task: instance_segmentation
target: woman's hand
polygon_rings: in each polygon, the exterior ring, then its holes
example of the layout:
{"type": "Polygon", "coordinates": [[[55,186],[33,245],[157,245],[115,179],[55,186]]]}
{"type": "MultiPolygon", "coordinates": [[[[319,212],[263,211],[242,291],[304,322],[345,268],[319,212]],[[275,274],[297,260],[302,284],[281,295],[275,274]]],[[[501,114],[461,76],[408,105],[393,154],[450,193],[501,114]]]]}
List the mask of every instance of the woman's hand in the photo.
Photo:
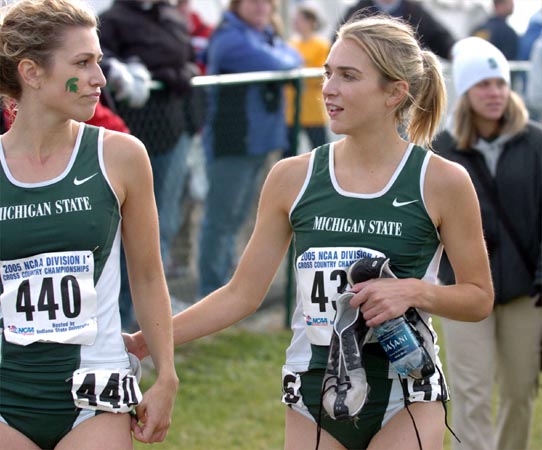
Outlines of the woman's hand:
{"type": "Polygon", "coordinates": [[[398,317],[406,312],[409,307],[417,307],[419,298],[423,295],[423,290],[424,282],[416,279],[406,279],[378,278],[355,284],[352,288],[351,291],[356,293],[350,302],[353,307],[359,307],[366,322],[369,327],[374,327],[388,320],[398,317]]]}
{"type": "Polygon", "coordinates": [[[149,355],[148,349],[142,333],[139,330],[138,332],[131,334],[124,333],[122,334],[124,341],[125,346],[128,352],[134,354],[140,361],[144,358],[149,355]]]}
{"type": "Polygon", "coordinates": [[[137,417],[133,417],[131,426],[135,439],[141,442],[146,443],[162,442],[166,438],[171,422],[171,418],[179,379],[175,376],[165,378],[158,378],[151,388],[146,391],[140,404],[136,408],[137,417]]]}

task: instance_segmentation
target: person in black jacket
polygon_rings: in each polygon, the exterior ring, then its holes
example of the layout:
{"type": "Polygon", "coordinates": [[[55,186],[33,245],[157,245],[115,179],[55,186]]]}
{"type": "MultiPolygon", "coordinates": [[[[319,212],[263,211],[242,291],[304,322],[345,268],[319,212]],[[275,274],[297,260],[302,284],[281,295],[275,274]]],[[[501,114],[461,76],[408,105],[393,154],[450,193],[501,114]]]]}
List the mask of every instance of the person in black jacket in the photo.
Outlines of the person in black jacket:
{"type": "MultiPolygon", "coordinates": [[[[495,302],[492,314],[482,322],[470,323],[443,320],[447,358],[447,368],[455,398],[452,410],[454,428],[462,442],[453,448],[465,450],[508,450],[529,448],[529,436],[533,404],[537,390],[537,380],[540,364],[540,345],[542,338],[542,309],[534,306],[540,302],[541,276],[542,209],[542,127],[528,120],[527,110],[521,98],[510,89],[510,72],[509,65],[502,52],[488,42],[477,37],[470,37],[458,42],[453,49],[453,75],[457,99],[452,125],[437,137],[433,147],[437,153],[464,166],[471,176],[480,201],[484,231],[495,290],[495,302]],[[492,401],[493,381],[495,375],[500,388],[496,432],[492,426],[492,401]]],[[[445,284],[455,284],[451,266],[444,260],[438,277],[445,284]]]]}
{"type": "MultiPolygon", "coordinates": [[[[143,94],[139,96],[122,92],[121,98],[126,100],[117,102],[117,110],[135,136],[142,140],[148,150],[153,169],[155,194],[160,222],[160,234],[162,261],[167,264],[170,248],[181,224],[181,198],[187,171],[186,159],[194,131],[189,113],[190,79],[197,71],[197,66],[192,62],[194,58],[190,34],[186,24],[176,7],[165,0],[115,0],[111,7],[100,15],[100,41],[104,54],[106,75],[110,80],[111,70],[115,75],[125,64],[136,78],[145,78],[144,70],[148,71],[153,81],[158,82],[158,88],[151,89],[148,101],[143,94]]],[[[127,283],[126,271],[124,271],[121,295],[121,309],[124,329],[135,328],[129,307],[131,303],[127,283]]]]}
{"type": "Polygon", "coordinates": [[[507,22],[507,18],[514,13],[514,0],[493,0],[494,10],[493,14],[487,20],[480,24],[473,30],[472,35],[482,38],[490,42],[502,51],[505,56],[508,60],[514,60],[518,59],[519,47],[519,37],[515,30],[507,22]]]}
{"type": "Polygon", "coordinates": [[[417,31],[417,35],[422,45],[428,48],[438,56],[445,59],[449,59],[451,49],[455,41],[453,35],[426,10],[419,2],[411,0],[361,0],[349,8],[343,16],[342,20],[336,28],[338,29],[340,25],[362,10],[361,16],[368,16],[385,13],[394,17],[401,18],[412,25],[417,31]]]}

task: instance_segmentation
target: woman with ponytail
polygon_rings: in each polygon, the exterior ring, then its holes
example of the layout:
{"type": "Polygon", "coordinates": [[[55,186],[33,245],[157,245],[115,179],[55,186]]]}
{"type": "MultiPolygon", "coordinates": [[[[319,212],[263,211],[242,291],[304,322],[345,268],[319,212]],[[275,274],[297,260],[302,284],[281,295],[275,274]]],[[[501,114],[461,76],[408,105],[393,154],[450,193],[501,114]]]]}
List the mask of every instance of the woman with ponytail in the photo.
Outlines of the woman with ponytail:
{"type": "MultiPolygon", "coordinates": [[[[445,403],[449,397],[438,359],[438,351],[430,323],[431,313],[459,320],[480,321],[491,312],[493,293],[477,198],[466,171],[427,150],[445,107],[445,86],[436,57],[421,50],[410,26],[393,18],[373,17],[351,21],[341,28],[324,66],[323,96],[333,132],[345,137],[300,156],[283,159],[273,167],[264,185],[253,235],[230,282],[174,318],[174,337],[177,345],[220,330],[251,314],[259,307],[291,243],[294,247],[297,288],[296,309],[292,318],[293,336],[283,369],[283,401],[286,405],[285,450],[311,450],[318,446],[324,450],[442,448],[445,428],[445,403]],[[360,403],[349,421],[337,421],[321,409],[322,388],[335,329],[335,302],[346,288],[351,292],[350,308],[369,329],[414,309],[423,320],[425,339],[436,369],[419,380],[398,375],[375,338],[367,340],[356,356],[344,345],[336,356],[340,361],[363,360],[368,394],[366,402],[360,402],[351,386],[359,382],[360,369],[342,384],[348,404],[360,403]],[[347,269],[364,255],[384,255],[397,278],[372,279],[361,283],[347,284],[347,269]],[[436,284],[438,267],[443,248],[448,251],[458,282],[448,287],[436,284]]],[[[127,336],[127,346],[140,357],[147,354],[142,334],[127,336]]]]}

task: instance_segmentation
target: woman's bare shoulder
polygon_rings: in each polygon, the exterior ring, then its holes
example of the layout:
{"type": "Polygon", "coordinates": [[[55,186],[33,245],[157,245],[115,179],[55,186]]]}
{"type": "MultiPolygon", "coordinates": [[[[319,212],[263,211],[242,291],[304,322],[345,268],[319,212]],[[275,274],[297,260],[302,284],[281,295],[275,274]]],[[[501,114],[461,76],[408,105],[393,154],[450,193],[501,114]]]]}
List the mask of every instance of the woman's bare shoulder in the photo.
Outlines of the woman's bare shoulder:
{"type": "Polygon", "coordinates": [[[445,192],[452,194],[457,190],[462,190],[466,186],[471,184],[470,176],[465,168],[458,163],[454,162],[435,154],[433,154],[428,166],[427,177],[428,186],[432,189],[445,192]]]}
{"type": "Polygon", "coordinates": [[[308,173],[311,157],[311,153],[306,153],[301,155],[282,159],[275,164],[270,172],[268,179],[274,184],[285,187],[289,190],[299,191],[303,185],[308,173]]]}
{"type": "Polygon", "coordinates": [[[281,201],[287,210],[292,205],[303,186],[307,177],[310,163],[311,155],[309,152],[301,155],[282,159],[277,162],[272,168],[266,180],[264,187],[265,192],[270,192],[275,199],[281,201]]]}
{"type": "Polygon", "coordinates": [[[313,153],[305,153],[300,155],[286,158],[279,160],[273,167],[272,171],[276,172],[278,176],[284,176],[290,178],[296,178],[299,176],[304,176],[307,172],[310,161],[311,155],[313,153]]]}
{"type": "Polygon", "coordinates": [[[129,134],[110,130],[105,130],[104,139],[104,156],[107,166],[113,166],[126,171],[140,169],[148,164],[149,159],[146,147],[138,138],[129,134]]]}
{"type": "Polygon", "coordinates": [[[145,146],[139,139],[129,134],[110,130],[106,130],[104,134],[103,151],[104,156],[105,168],[116,192],[121,201],[128,189],[135,184],[143,184],[143,180],[152,179],[152,171],[148,154],[145,146]]]}
{"type": "Polygon", "coordinates": [[[451,212],[465,210],[470,210],[474,211],[477,200],[476,194],[470,176],[465,168],[459,164],[437,155],[433,155],[428,166],[424,191],[425,200],[429,213],[437,227],[441,225],[444,217],[451,212]]]}
{"type": "Polygon", "coordinates": [[[111,130],[106,129],[104,133],[104,151],[127,152],[137,152],[146,151],[144,144],[136,137],[130,134],[117,131],[111,130]]]}

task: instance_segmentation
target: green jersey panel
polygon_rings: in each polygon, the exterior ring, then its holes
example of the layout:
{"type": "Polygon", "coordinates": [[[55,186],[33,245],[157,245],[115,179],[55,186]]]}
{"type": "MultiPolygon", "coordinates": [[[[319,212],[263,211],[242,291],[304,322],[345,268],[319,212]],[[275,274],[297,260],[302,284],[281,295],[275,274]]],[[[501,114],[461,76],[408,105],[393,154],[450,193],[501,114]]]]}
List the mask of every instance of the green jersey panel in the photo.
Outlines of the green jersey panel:
{"type": "Polygon", "coordinates": [[[347,286],[346,271],[353,262],[363,256],[385,256],[390,258],[390,267],[398,278],[416,278],[435,283],[442,249],[438,233],[426,209],[423,194],[425,173],[431,153],[420,147],[410,144],[404,156],[386,186],[379,192],[368,194],[347,192],[341,188],[335,176],[333,144],[328,144],[313,150],[305,183],[290,212],[290,219],[294,234],[297,291],[296,304],[292,325],[294,332],[292,343],[287,352],[287,367],[295,371],[303,371],[310,367],[325,367],[335,312],[334,297],[347,286]]]}
{"type": "MultiPolygon", "coordinates": [[[[51,318],[63,308],[70,313],[74,313],[73,277],[68,277],[62,293],[68,288],[70,296],[59,298],[50,287],[54,278],[39,264],[46,260],[60,260],[60,269],[69,269],[58,255],[69,253],[93,255],[94,265],[88,281],[93,299],[93,315],[97,323],[95,338],[91,344],[45,342],[39,341],[22,346],[7,340],[4,329],[6,314],[0,314],[0,329],[2,336],[0,347],[0,415],[8,421],[27,409],[32,398],[32,408],[43,408],[45,415],[50,411],[69,414],[76,412],[70,390],[73,371],[81,367],[128,368],[129,364],[121,333],[118,299],[120,287],[120,206],[105,169],[103,150],[104,129],[80,123],[79,131],[70,160],[65,170],[56,178],[38,183],[21,183],[10,173],[0,140],[0,261],[2,267],[0,282],[0,305],[7,310],[5,302],[14,300],[5,292],[4,287],[15,282],[14,277],[31,270],[37,277],[38,291],[24,291],[21,315],[26,314],[28,324],[23,330],[30,330],[46,323],[64,332],[71,323],[56,323],[51,318]],[[6,267],[8,262],[25,259],[20,274],[6,267]],[[50,318],[36,322],[38,313],[47,316],[48,311],[50,318]],[[44,381],[49,388],[44,389],[44,381]],[[39,285],[43,281],[40,293],[39,285]]],[[[81,296],[84,309],[87,297],[81,296]]]]}
{"type": "Polygon", "coordinates": [[[85,125],[79,135],[71,159],[65,171],[55,179],[39,183],[20,183],[10,175],[2,153],[2,163],[4,170],[0,172],[0,260],[11,260],[49,252],[68,250],[89,250],[93,252],[95,261],[95,282],[99,278],[111,249],[120,217],[117,199],[103,173],[97,150],[99,128],[85,125]]]}

